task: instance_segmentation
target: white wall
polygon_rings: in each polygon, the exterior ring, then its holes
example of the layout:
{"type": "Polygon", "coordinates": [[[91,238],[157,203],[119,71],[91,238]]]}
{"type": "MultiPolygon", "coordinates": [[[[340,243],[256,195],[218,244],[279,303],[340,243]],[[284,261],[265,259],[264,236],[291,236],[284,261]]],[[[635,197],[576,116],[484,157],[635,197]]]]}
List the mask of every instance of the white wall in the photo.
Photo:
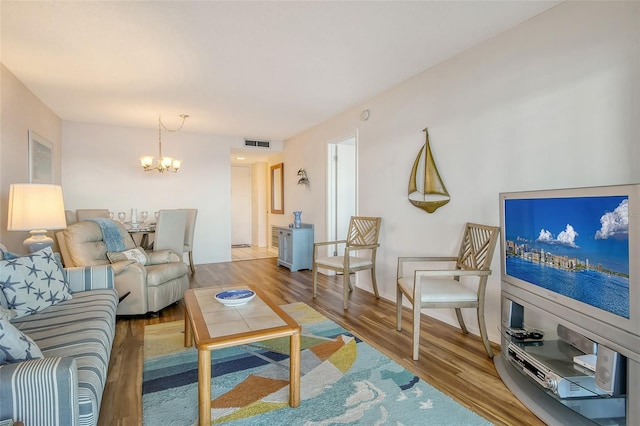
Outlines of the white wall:
{"type": "MultiPolygon", "coordinates": [[[[295,210],[304,210],[304,221],[315,224],[316,242],[325,236],[326,166],[326,143],[358,131],[358,214],[383,217],[377,268],[379,288],[384,298],[395,300],[395,279],[397,256],[455,254],[465,221],[499,225],[498,194],[505,191],[640,182],[640,45],[640,2],[566,2],[552,10],[465,52],[374,98],[316,127],[285,141],[285,217],[295,210]],[[437,166],[451,197],[450,203],[431,214],[412,206],[407,199],[408,179],[413,162],[424,141],[424,127],[429,127],[431,145],[437,166]],[[305,167],[312,181],[308,190],[295,184],[290,171],[305,167]],[[370,109],[369,121],[359,121],[362,109],[370,109]]],[[[500,278],[500,255],[495,253],[487,294],[487,327],[492,340],[498,341],[500,278]]],[[[428,310],[428,314],[456,325],[454,312],[446,310],[428,310]]],[[[465,318],[470,330],[478,334],[474,311],[466,309],[465,318]]],[[[367,274],[361,274],[359,286],[371,289],[367,274]]]]}
{"type": "Polygon", "coordinates": [[[230,149],[242,139],[198,135],[187,132],[188,120],[183,131],[170,134],[163,132],[163,155],[169,155],[182,160],[182,167],[177,174],[171,173],[145,172],[140,168],[139,157],[152,154],[157,157],[158,139],[157,129],[131,128],[64,121],[62,128],[63,149],[62,178],[65,207],[72,210],[79,208],[107,208],[113,212],[126,211],[129,218],[131,208],[153,212],[160,209],[185,208],[195,208],[199,210],[196,225],[193,255],[195,264],[229,261],[231,240],[230,173],[230,149]]]}
{"type": "MultiPolygon", "coordinates": [[[[29,179],[28,166],[28,131],[33,130],[53,144],[53,161],[54,183],[59,184],[61,180],[61,120],[1,63],[0,65],[0,219],[0,241],[6,245],[10,250],[21,253],[26,252],[21,243],[29,236],[28,232],[6,230],[8,214],[7,209],[7,203],[9,192],[9,185],[13,183],[28,183],[29,179]]],[[[49,232],[49,236],[53,236],[53,232],[49,232]]]]}
{"type": "Polygon", "coordinates": [[[267,182],[269,182],[267,162],[257,162],[251,165],[251,185],[252,189],[251,200],[251,206],[252,228],[251,232],[252,240],[252,245],[260,247],[269,247],[271,233],[267,225],[269,206],[267,198],[267,182]]]}

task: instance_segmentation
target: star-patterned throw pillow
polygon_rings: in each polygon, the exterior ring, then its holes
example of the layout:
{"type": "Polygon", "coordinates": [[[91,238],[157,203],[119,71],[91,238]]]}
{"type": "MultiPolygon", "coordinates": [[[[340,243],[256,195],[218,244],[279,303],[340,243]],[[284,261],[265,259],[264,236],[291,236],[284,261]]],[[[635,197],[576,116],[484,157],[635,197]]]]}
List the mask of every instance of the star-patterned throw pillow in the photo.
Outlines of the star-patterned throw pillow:
{"type": "Polygon", "coordinates": [[[0,365],[9,363],[13,363],[27,360],[43,358],[43,354],[35,342],[28,336],[24,334],[8,321],[0,318],[0,365]]]}
{"type": "Polygon", "coordinates": [[[0,319],[10,320],[14,318],[15,317],[17,313],[13,310],[0,306],[0,319]]]}
{"type": "Polygon", "coordinates": [[[33,314],[53,305],[72,298],[62,269],[56,260],[51,248],[47,248],[22,257],[0,261],[0,289],[6,298],[9,309],[15,310],[18,318],[33,314]]]}

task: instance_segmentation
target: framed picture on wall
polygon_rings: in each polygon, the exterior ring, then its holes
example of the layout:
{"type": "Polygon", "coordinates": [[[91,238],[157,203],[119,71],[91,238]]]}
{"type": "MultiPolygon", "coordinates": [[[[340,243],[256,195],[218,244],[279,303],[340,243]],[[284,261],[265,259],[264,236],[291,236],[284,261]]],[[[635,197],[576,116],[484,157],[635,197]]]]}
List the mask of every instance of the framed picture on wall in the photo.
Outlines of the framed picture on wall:
{"type": "Polygon", "coordinates": [[[53,144],[30,129],[28,133],[29,141],[28,154],[29,162],[29,183],[43,183],[50,184],[54,183],[53,168],[53,144]]]}
{"type": "Polygon", "coordinates": [[[271,166],[271,214],[284,214],[284,191],[283,162],[275,165],[271,166]]]}

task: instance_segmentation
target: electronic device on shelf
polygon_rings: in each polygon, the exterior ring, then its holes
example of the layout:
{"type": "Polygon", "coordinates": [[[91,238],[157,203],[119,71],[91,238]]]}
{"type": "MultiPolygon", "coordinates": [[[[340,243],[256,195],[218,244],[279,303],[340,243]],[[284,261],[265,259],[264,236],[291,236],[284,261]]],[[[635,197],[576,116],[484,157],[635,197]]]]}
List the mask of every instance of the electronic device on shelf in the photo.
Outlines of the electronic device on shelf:
{"type": "Polygon", "coordinates": [[[578,355],[573,358],[574,363],[591,371],[596,372],[596,364],[597,356],[594,354],[586,354],[584,355],[578,355]]]}
{"type": "Polygon", "coordinates": [[[589,397],[606,394],[595,385],[595,375],[586,370],[574,368],[571,358],[564,358],[556,356],[557,346],[549,350],[547,344],[556,345],[557,341],[545,342],[545,349],[537,353],[530,352],[541,347],[525,348],[513,343],[508,346],[508,358],[520,367],[522,371],[533,379],[541,386],[562,398],[589,397]]]}

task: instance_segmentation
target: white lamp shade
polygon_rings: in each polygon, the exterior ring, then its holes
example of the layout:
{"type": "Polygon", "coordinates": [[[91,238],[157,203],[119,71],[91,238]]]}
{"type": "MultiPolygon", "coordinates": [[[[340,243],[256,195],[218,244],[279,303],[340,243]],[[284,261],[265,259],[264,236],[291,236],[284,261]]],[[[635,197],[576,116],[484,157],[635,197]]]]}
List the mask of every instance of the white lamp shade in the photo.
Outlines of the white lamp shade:
{"type": "Polygon", "coordinates": [[[66,223],[62,190],[61,186],[57,185],[39,184],[11,184],[10,187],[8,205],[8,219],[7,230],[12,231],[52,230],[66,228],[66,223]]]}

